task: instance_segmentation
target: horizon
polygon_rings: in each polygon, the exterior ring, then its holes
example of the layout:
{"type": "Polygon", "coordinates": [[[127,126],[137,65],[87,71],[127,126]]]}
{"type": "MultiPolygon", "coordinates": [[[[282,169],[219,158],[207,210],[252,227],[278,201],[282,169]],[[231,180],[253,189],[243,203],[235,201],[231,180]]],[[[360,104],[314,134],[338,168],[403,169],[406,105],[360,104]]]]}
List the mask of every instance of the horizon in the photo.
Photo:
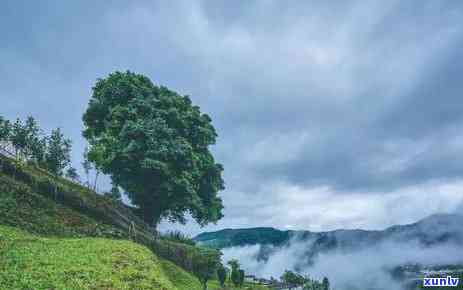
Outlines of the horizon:
{"type": "Polygon", "coordinates": [[[207,231],[201,232],[191,237],[194,239],[200,235],[205,234],[219,232],[229,230],[233,231],[234,230],[245,230],[266,229],[270,229],[278,231],[301,232],[322,233],[326,233],[340,231],[365,231],[369,232],[374,231],[384,231],[392,227],[399,226],[407,226],[415,224],[433,217],[440,216],[456,216],[463,217],[463,214],[459,213],[437,213],[430,215],[420,219],[414,222],[402,224],[396,224],[386,227],[382,229],[373,229],[351,228],[340,228],[332,230],[324,231],[312,231],[304,229],[281,229],[273,227],[261,227],[239,228],[225,228],[212,231],[207,231]]]}

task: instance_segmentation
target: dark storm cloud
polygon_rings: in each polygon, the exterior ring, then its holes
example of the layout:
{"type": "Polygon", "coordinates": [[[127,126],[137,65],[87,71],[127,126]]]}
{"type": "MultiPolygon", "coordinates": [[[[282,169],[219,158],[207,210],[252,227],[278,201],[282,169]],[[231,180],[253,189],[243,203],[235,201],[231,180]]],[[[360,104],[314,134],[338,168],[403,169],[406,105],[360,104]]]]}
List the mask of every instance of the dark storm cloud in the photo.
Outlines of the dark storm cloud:
{"type": "MultiPolygon", "coordinates": [[[[4,1],[0,6],[0,97],[2,101],[0,112],[10,118],[32,114],[47,128],[61,126],[74,141],[74,159],[77,166],[85,142],[80,136],[82,114],[88,101],[94,81],[112,71],[129,69],[147,75],[157,82],[192,97],[212,118],[220,136],[214,149],[218,160],[224,164],[227,189],[223,194],[227,209],[226,225],[255,225],[255,217],[264,219],[280,209],[277,201],[285,192],[317,198],[321,192],[333,197],[347,195],[355,199],[358,192],[374,201],[377,196],[415,194],[414,186],[436,181],[447,183],[457,182],[463,169],[462,86],[463,5],[457,1],[357,1],[321,2],[295,1],[289,4],[283,1],[215,1],[211,2],[173,1],[81,1],[72,3],[68,1],[4,1]],[[263,210],[252,211],[250,199],[263,210]]],[[[306,216],[288,216],[273,220],[275,226],[307,224],[306,216]]],[[[347,221],[336,223],[345,226],[358,224],[354,215],[350,225],[347,221]]],[[[343,205],[322,200],[337,209],[343,205]]],[[[334,215],[326,220],[332,222],[341,217],[334,215]]],[[[381,198],[385,207],[393,203],[381,198]]],[[[323,202],[307,198],[306,203],[323,202]]],[[[364,205],[358,196],[359,209],[364,205]]],[[[371,224],[380,225],[379,219],[371,224]]]]}

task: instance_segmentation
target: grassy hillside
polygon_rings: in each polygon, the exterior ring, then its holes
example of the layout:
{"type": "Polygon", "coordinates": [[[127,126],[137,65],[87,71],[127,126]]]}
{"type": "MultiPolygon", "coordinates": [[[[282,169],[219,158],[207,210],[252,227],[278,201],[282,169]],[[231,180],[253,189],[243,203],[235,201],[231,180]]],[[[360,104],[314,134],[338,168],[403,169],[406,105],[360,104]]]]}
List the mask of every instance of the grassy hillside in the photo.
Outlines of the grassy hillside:
{"type": "MultiPolygon", "coordinates": [[[[201,286],[196,278],[171,262],[158,258],[146,247],[129,241],[98,238],[46,238],[33,235],[12,227],[0,226],[0,283],[3,289],[129,289],[201,290],[201,286]]],[[[221,289],[217,282],[213,281],[209,284],[209,289],[221,289]]],[[[264,287],[247,285],[244,289],[265,289],[264,287]]],[[[234,290],[235,288],[229,286],[224,289],[234,290]]]]}
{"type": "Polygon", "coordinates": [[[87,236],[121,238],[130,238],[129,228],[135,228],[136,238],[138,242],[149,243],[153,238],[152,231],[127,207],[97,194],[91,190],[62,178],[53,176],[38,168],[18,163],[11,159],[0,155],[0,224],[15,226],[30,232],[41,234],[73,237],[80,236],[87,236]]]}
{"type": "Polygon", "coordinates": [[[195,277],[169,262],[158,258],[146,247],[129,241],[98,238],[45,238],[32,235],[10,227],[0,226],[0,285],[6,289],[171,289],[176,290],[201,289],[200,285],[195,277]]]}
{"type": "Polygon", "coordinates": [[[9,228],[0,226],[0,285],[6,289],[177,289],[164,273],[160,262],[147,248],[131,242],[97,238],[66,239],[62,238],[40,238],[9,228]]]}
{"type": "MultiPolygon", "coordinates": [[[[192,263],[188,260],[197,247],[163,240],[156,240],[149,228],[127,207],[97,194],[86,188],[62,178],[52,176],[40,169],[20,164],[9,158],[0,155],[0,289],[157,289],[190,290],[202,289],[197,279],[185,269],[192,263]]],[[[209,286],[211,290],[220,289],[216,281],[212,281],[209,286]]],[[[266,289],[258,286],[247,285],[245,289],[266,289]]],[[[233,286],[224,288],[234,290],[233,286]]]]}

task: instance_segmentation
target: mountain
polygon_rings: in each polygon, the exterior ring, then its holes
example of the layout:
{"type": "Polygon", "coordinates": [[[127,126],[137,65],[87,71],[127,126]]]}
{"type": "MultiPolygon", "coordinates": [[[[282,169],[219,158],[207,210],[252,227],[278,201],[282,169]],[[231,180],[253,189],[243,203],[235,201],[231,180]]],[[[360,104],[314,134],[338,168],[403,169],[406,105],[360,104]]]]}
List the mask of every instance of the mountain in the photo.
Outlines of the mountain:
{"type": "Polygon", "coordinates": [[[356,230],[338,230],[323,232],[299,231],[282,231],[277,229],[265,227],[242,229],[226,229],[214,232],[206,232],[198,235],[193,239],[199,244],[211,247],[220,248],[224,248],[238,246],[255,245],[280,246],[287,244],[290,240],[295,239],[299,241],[307,241],[311,253],[317,253],[334,249],[351,250],[363,248],[387,241],[398,242],[415,242],[424,246],[429,246],[444,243],[448,243],[463,244],[463,216],[455,214],[436,214],[423,219],[415,223],[404,225],[395,225],[381,231],[356,230]]]}

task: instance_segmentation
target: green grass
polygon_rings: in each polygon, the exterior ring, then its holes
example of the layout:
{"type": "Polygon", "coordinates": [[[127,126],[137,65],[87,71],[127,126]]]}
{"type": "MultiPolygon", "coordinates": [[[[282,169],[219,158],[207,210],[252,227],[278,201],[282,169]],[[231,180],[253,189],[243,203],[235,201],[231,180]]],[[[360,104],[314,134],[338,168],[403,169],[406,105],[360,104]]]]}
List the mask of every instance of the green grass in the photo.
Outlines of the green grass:
{"type": "Polygon", "coordinates": [[[228,281],[223,289],[218,282],[219,281],[210,281],[208,284],[208,290],[268,290],[268,287],[263,286],[249,283],[245,283],[242,288],[231,286],[233,285],[229,282],[228,281]]]}
{"type": "MultiPolygon", "coordinates": [[[[1,289],[32,289],[36,290],[47,289],[152,289],[187,290],[202,290],[201,285],[195,277],[167,260],[159,259],[146,247],[129,241],[98,238],[45,238],[30,234],[11,227],[0,226],[0,281],[1,289]]],[[[211,281],[208,288],[212,290],[221,289],[217,281],[211,281]]],[[[240,289],[267,289],[261,286],[247,285],[240,289]]],[[[228,285],[223,289],[232,290],[238,289],[228,285]]]]}
{"type": "Polygon", "coordinates": [[[70,208],[55,202],[48,198],[33,192],[30,187],[22,183],[16,181],[4,175],[0,175],[0,224],[12,226],[20,228],[32,233],[47,235],[67,237],[82,237],[86,236],[101,237],[110,237],[115,238],[124,236],[123,232],[111,225],[99,222],[94,219],[89,217],[70,208]]]}
{"type": "Polygon", "coordinates": [[[61,238],[44,238],[28,234],[9,227],[0,226],[0,284],[3,289],[167,289],[188,290],[200,289],[199,284],[193,276],[169,262],[161,260],[154,255],[149,249],[141,245],[127,241],[98,238],[81,238],[77,239],[61,238]],[[182,283],[178,283],[180,278],[182,283]]]}

